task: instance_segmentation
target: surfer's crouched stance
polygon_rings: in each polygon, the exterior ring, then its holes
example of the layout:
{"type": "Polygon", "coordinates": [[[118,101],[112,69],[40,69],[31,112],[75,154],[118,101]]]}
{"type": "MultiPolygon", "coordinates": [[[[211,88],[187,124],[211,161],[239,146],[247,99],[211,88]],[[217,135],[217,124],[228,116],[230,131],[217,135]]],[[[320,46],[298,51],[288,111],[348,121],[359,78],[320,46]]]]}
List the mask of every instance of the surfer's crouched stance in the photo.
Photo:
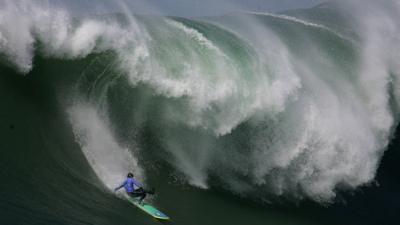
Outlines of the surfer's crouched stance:
{"type": "Polygon", "coordinates": [[[140,197],[139,202],[140,205],[146,196],[148,194],[154,194],[154,190],[150,191],[148,191],[144,189],[142,184],[134,179],[134,175],[132,173],[128,173],[127,178],[122,184],[114,189],[114,191],[118,191],[120,188],[124,187],[127,194],[132,197],[137,198],[135,197],[140,197]]]}

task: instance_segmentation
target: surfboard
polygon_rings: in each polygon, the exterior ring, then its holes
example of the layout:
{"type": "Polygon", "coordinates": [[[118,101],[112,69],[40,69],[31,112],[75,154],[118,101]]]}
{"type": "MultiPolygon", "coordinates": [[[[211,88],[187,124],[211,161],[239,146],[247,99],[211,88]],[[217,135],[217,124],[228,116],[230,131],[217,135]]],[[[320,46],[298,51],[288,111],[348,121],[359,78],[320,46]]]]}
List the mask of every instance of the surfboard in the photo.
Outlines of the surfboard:
{"type": "Polygon", "coordinates": [[[140,204],[139,205],[138,200],[130,197],[128,197],[128,200],[134,205],[148,214],[154,218],[161,220],[169,220],[170,218],[162,212],[157,209],[153,206],[147,203],[143,202],[140,204]]]}

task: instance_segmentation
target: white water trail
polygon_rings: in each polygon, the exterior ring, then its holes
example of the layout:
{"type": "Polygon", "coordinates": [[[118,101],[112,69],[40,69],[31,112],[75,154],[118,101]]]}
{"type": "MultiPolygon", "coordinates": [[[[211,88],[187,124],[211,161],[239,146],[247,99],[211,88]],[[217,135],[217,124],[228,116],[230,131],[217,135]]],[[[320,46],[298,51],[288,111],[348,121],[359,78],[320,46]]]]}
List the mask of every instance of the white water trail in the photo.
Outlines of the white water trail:
{"type": "Polygon", "coordinates": [[[67,110],[73,129],[76,140],[80,145],[85,156],[88,162],[91,166],[98,177],[109,190],[113,190],[117,186],[124,180],[128,172],[133,172],[138,179],[143,183],[145,182],[145,177],[144,172],[139,165],[134,153],[135,149],[130,149],[120,146],[115,139],[112,134],[108,124],[99,114],[99,113],[95,107],[88,104],[81,103],[77,103],[67,110]]]}

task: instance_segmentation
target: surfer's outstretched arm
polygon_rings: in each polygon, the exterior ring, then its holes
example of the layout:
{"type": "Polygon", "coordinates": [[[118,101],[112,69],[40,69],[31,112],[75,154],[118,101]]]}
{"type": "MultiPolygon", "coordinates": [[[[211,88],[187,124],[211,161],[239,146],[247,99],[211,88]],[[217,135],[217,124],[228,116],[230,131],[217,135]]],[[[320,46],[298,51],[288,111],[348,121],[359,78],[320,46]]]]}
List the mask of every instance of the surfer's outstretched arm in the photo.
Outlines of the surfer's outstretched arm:
{"type": "Polygon", "coordinates": [[[114,191],[117,191],[121,188],[125,186],[126,182],[125,180],[121,185],[115,188],[114,191]]]}

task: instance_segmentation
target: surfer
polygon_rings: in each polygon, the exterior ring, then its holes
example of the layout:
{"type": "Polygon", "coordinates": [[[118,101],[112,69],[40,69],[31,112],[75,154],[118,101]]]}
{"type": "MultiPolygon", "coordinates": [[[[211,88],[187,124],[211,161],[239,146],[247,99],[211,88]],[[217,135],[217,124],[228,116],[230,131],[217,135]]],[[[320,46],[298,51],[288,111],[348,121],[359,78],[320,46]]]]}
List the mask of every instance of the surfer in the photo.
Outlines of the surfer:
{"type": "Polygon", "coordinates": [[[137,198],[135,197],[140,197],[139,202],[140,205],[146,196],[148,194],[154,194],[154,190],[148,191],[144,189],[142,184],[136,180],[135,181],[133,173],[128,173],[126,180],[119,186],[114,189],[114,191],[118,191],[120,188],[124,187],[127,194],[132,197],[137,198]]]}

